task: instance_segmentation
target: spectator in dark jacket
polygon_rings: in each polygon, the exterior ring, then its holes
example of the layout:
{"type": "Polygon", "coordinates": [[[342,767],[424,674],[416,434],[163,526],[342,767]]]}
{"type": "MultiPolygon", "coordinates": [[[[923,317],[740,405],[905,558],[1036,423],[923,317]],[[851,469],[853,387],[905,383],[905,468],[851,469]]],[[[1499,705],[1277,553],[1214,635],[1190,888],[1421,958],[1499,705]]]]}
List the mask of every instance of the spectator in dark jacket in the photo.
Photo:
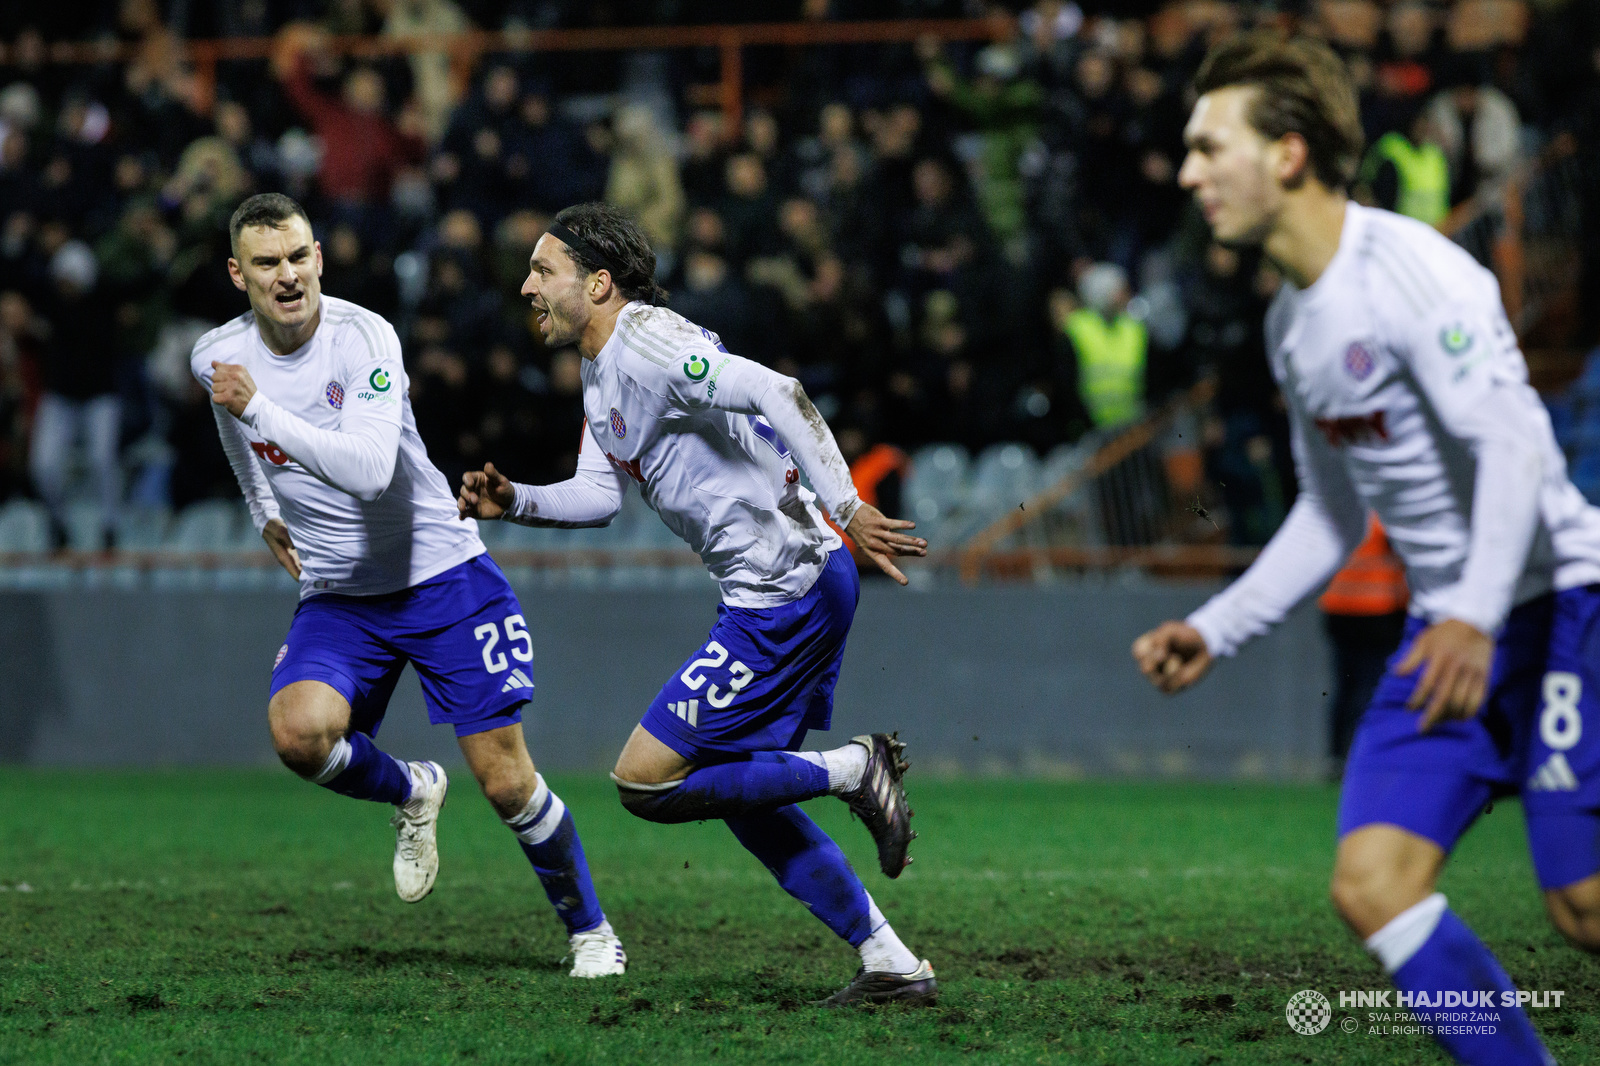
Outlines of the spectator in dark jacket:
{"type": "Polygon", "coordinates": [[[45,310],[52,329],[42,368],[44,390],[33,425],[30,466],[36,489],[49,508],[57,544],[66,542],[67,478],[71,448],[80,435],[85,439],[100,509],[101,543],[109,546],[122,493],[118,449],[122,406],[115,389],[115,338],[112,322],[96,298],[98,266],[92,251],[83,242],[69,241],[56,251],[49,264],[54,288],[45,310]]]}

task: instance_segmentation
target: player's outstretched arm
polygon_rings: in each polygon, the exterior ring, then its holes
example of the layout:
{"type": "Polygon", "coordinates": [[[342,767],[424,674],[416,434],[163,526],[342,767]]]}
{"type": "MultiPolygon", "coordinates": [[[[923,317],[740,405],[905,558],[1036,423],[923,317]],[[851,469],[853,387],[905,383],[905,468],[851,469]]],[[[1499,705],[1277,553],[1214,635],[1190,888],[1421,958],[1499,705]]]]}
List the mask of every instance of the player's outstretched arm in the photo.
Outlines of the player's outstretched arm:
{"type": "Polygon", "coordinates": [[[577,466],[573,477],[552,485],[533,485],[511,482],[487,463],[483,471],[465,473],[458,503],[459,517],[496,518],[522,525],[550,528],[606,527],[619,512],[629,477],[613,466],[585,426],[577,466]]]}
{"type": "Polygon", "coordinates": [[[1208,671],[1213,659],[1204,639],[1196,628],[1183,621],[1167,621],[1136,639],[1132,646],[1132,653],[1142,673],[1161,691],[1170,694],[1183,690],[1196,682],[1208,671]]]}
{"type": "Polygon", "coordinates": [[[297,581],[301,578],[301,568],[297,550],[294,545],[286,525],[281,518],[274,517],[267,522],[261,532],[262,537],[281,566],[297,581]]]}
{"type": "Polygon", "coordinates": [[[458,510],[460,519],[473,518],[484,520],[495,520],[500,518],[512,507],[514,500],[514,490],[510,481],[496,470],[492,463],[486,463],[482,471],[469,471],[464,474],[461,488],[458,497],[458,510]]]}
{"type": "Polygon", "coordinates": [[[899,531],[916,528],[912,521],[889,518],[872,505],[863,502],[858,506],[845,531],[882,571],[905,587],[909,581],[891,560],[896,556],[925,556],[927,545],[925,540],[907,535],[899,531]]]}

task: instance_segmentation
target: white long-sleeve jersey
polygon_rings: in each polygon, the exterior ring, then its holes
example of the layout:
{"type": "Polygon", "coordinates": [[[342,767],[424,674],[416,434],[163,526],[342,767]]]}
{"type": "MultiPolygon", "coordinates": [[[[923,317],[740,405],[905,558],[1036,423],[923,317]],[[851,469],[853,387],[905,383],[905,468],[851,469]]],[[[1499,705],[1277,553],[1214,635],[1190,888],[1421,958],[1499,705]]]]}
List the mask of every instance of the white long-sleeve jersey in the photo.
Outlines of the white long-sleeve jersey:
{"type": "Polygon", "coordinates": [[[1189,617],[1213,654],[1230,655],[1249,637],[1261,634],[1331,576],[1362,538],[1368,510],[1377,514],[1406,570],[1413,612],[1433,622],[1453,617],[1495,634],[1512,607],[1547,592],[1600,581],[1600,511],[1589,505],[1570,482],[1545,409],[1527,379],[1526,366],[1502,306],[1496,279],[1460,248],[1424,223],[1351,203],[1347,208],[1338,251],[1321,278],[1304,290],[1283,287],[1266,318],[1267,355],[1287,406],[1301,492],[1281,527],[1248,572],[1189,617]]]}
{"type": "Polygon", "coordinates": [[[398,339],[387,320],[352,303],[322,295],[320,324],[310,340],[295,352],[280,357],[266,347],[250,311],[200,338],[191,355],[192,374],[210,392],[214,362],[244,365],[258,388],[240,420],[213,404],[221,439],[259,532],[270,519],[282,517],[301,558],[301,598],[323,592],[374,596],[414,586],[485,551],[474,521],[461,521],[449,485],[429,459],[416,429],[398,339]]]}
{"type": "Polygon", "coordinates": [[[718,337],[665,308],[634,302],[622,309],[610,340],[581,367],[586,425],[575,478],[550,486],[515,485],[516,502],[506,517],[522,524],[572,527],[606,525],[618,511],[628,484],[635,481],[646,503],[704,560],[730,606],[759,609],[793,601],[812,588],[829,554],[842,543],[816,508],[818,499],[842,527],[860,506],[848,469],[826,426],[807,401],[802,407],[798,382],[722,349],[718,337]],[[817,493],[799,484],[801,467],[817,493]]]}

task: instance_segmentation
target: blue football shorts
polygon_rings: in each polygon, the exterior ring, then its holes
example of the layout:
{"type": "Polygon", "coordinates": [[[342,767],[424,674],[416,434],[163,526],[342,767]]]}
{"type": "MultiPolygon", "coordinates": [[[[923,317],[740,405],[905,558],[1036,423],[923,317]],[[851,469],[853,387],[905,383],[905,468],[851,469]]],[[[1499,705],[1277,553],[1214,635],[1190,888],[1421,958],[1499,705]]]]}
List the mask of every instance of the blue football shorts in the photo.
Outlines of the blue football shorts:
{"type": "Polygon", "coordinates": [[[797,601],[774,608],[750,609],[718,605],[718,618],[706,641],[663,686],[640,721],[645,730],[690,761],[701,764],[745,752],[797,749],[809,729],[829,729],[833,697],[849,631],[859,599],[860,579],[849,551],[833,550],[813,587],[797,601]]]}
{"type": "Polygon", "coordinates": [[[1473,720],[1440,722],[1426,734],[1418,732],[1421,713],[1405,706],[1422,671],[1402,678],[1392,672],[1427,622],[1409,618],[1402,640],[1357,730],[1340,794],[1339,836],[1371,823],[1391,824],[1428,838],[1447,852],[1494,798],[1520,794],[1535,871],[1543,889],[1561,888],[1600,872],[1600,625],[1600,585],[1547,594],[1513,609],[1497,642],[1486,705],[1473,720]]]}
{"type": "Polygon", "coordinates": [[[533,695],[532,643],[516,596],[500,569],[485,553],[413,587],[385,595],[359,596],[324,593],[301,600],[272,674],[270,694],[296,681],[315,680],[332,686],[351,704],[351,729],[375,736],[395,686],[408,661],[419,677],[431,723],[452,725],[458,738],[521,722],[520,708],[533,695]]]}

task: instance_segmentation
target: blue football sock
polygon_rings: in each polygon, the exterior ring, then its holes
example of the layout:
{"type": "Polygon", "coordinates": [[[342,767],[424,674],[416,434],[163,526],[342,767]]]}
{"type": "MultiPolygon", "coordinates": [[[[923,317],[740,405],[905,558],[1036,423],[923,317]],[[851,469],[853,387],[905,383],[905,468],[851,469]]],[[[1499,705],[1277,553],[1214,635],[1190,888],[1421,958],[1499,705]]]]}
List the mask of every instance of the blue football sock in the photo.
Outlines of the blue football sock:
{"type": "Polygon", "coordinates": [[[827,768],[794,753],[768,750],[697,768],[673,787],[653,790],[630,790],[622,784],[624,803],[632,813],[651,821],[666,823],[733,818],[746,813],[783,806],[829,794],[829,773],[827,768]]]}
{"type": "Polygon", "coordinates": [[[538,777],[534,794],[521,814],[505,821],[518,838],[520,846],[532,865],[547,896],[570,935],[594,929],[605,920],[590,874],[573,818],[561,799],[548,789],[542,777],[538,777]]]}
{"type": "Polygon", "coordinates": [[[312,780],[340,794],[354,798],[396,805],[404,804],[410,797],[413,786],[409,765],[379,750],[369,736],[353,731],[348,737],[337,741],[322,769],[312,780]]]}
{"type": "Polygon", "coordinates": [[[1523,1008],[1503,1005],[1502,994],[1516,988],[1489,950],[1445,904],[1443,896],[1436,894],[1399,916],[1367,942],[1389,966],[1396,987],[1411,998],[1410,1010],[1423,1024],[1431,1022],[1436,1011],[1446,1015],[1435,1024],[1452,1031],[1436,1032],[1435,1039],[1456,1061],[1475,1066],[1539,1066],[1555,1062],[1544,1047],[1523,1008]],[[1396,942],[1401,955],[1410,946],[1405,935],[1409,930],[1411,943],[1426,932],[1428,920],[1437,913],[1437,923],[1407,959],[1384,954],[1396,942]],[[1497,1015],[1499,1020],[1481,1025],[1455,1024],[1454,1017],[1463,1013],[1476,1016],[1497,1015]],[[1376,949],[1374,942],[1388,936],[1390,943],[1376,949]]]}
{"type": "Polygon", "coordinates": [[[725,820],[742,845],[760,860],[788,893],[805,904],[829,929],[856,948],[873,933],[872,905],[865,889],[837,844],[796,806],[786,805],[775,809],[756,811],[725,820]]]}

